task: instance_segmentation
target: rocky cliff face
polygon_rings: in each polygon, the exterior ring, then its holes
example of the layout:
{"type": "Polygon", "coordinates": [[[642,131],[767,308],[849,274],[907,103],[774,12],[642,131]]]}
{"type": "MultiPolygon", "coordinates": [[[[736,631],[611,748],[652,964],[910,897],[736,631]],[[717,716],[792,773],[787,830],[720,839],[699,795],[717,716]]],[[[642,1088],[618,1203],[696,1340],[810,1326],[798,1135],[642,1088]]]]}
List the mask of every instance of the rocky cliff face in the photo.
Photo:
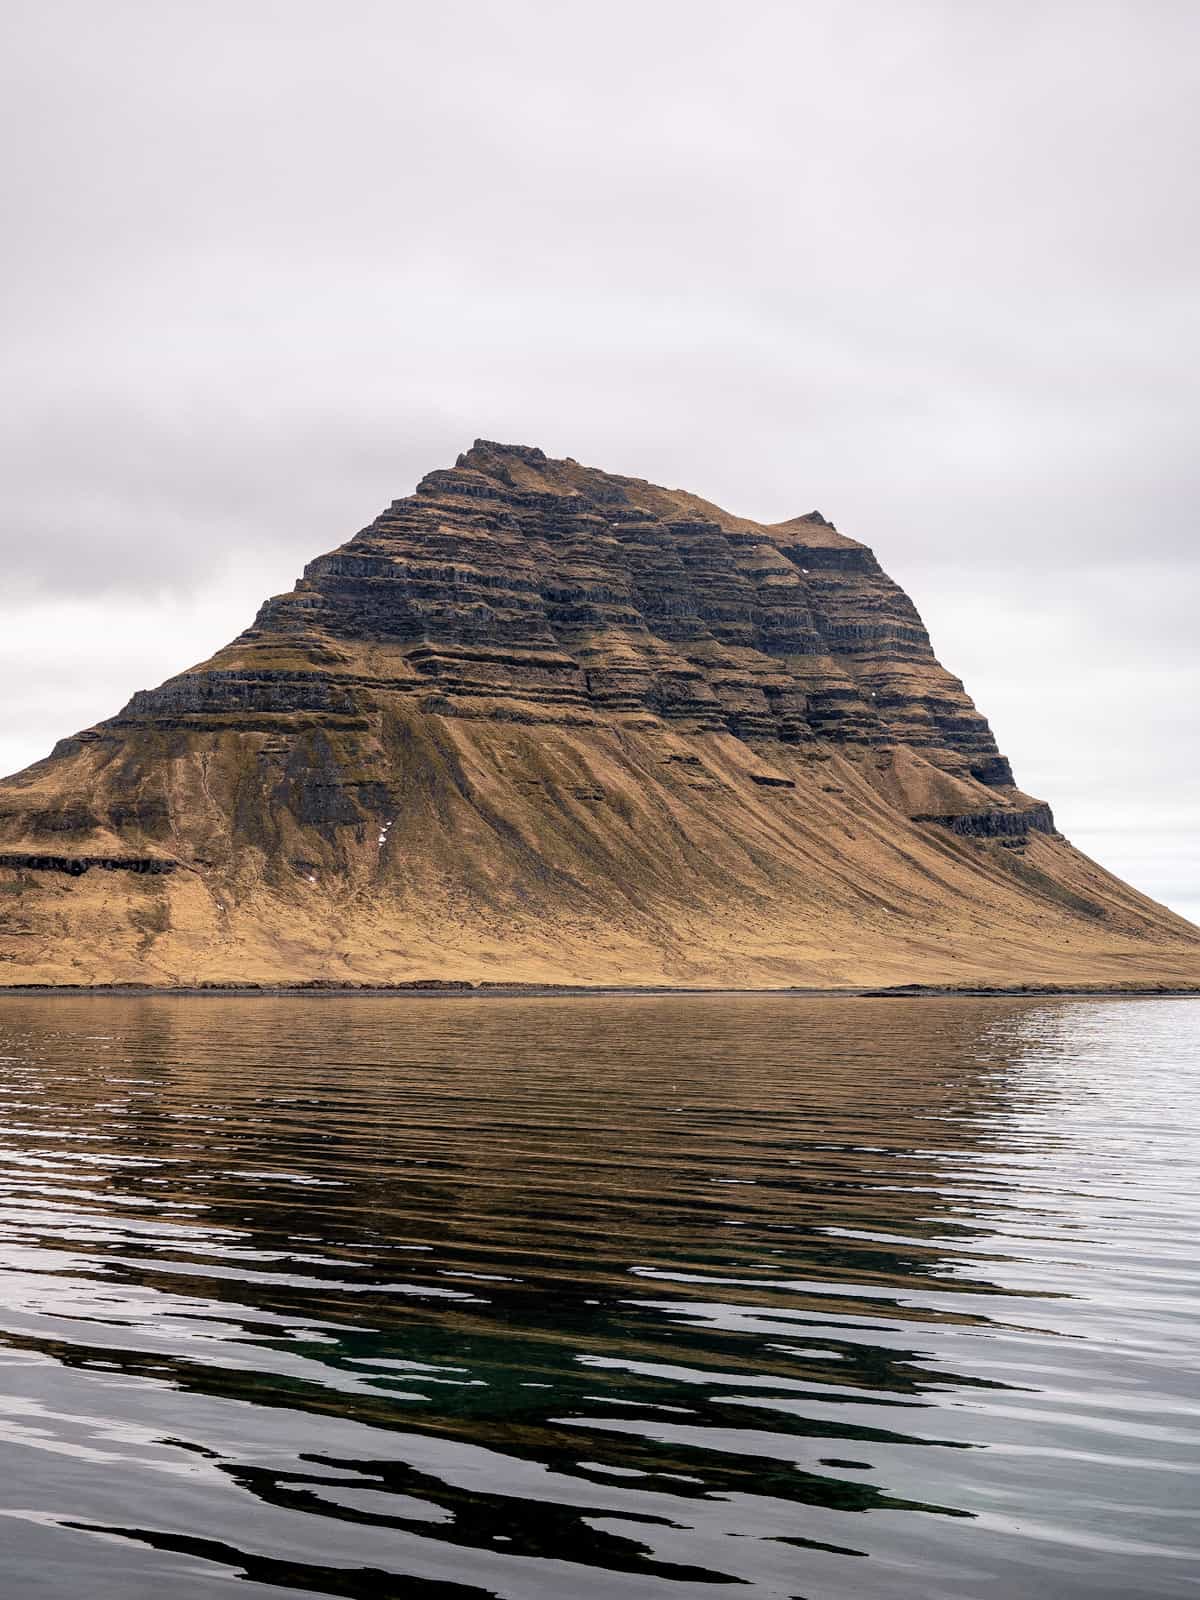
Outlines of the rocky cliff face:
{"type": "Polygon", "coordinates": [[[0,981],[403,981],[418,977],[598,982],[817,983],[892,981],[1110,981],[1200,973],[1200,934],[1081,858],[1056,833],[1048,806],[1024,796],[963,685],[938,664],[917,611],[870,553],[815,512],[770,527],[735,517],[691,495],[545,457],[540,450],[478,441],[450,470],[435,471],[347,543],[312,562],[292,593],[268,600],[248,630],[208,662],[133,698],[112,720],[59,743],[50,759],[0,786],[0,981]]]}
{"type": "Polygon", "coordinates": [[[917,611],[865,547],[841,535],[817,512],[767,529],[686,496],[544,457],[540,450],[478,442],[451,470],[434,472],[347,544],[311,563],[293,593],[267,602],[253,627],[215,662],[134,699],[118,722],[186,721],[197,728],[229,716],[277,727],[299,712],[340,725],[375,708],[371,694],[404,694],[439,714],[593,725],[611,719],[807,746],[820,739],[844,746],[925,750],[942,770],[998,789],[1012,785],[1010,769],[960,683],[938,665],[917,611]],[[387,672],[372,678],[343,670],[364,648],[387,654],[387,672]]]}

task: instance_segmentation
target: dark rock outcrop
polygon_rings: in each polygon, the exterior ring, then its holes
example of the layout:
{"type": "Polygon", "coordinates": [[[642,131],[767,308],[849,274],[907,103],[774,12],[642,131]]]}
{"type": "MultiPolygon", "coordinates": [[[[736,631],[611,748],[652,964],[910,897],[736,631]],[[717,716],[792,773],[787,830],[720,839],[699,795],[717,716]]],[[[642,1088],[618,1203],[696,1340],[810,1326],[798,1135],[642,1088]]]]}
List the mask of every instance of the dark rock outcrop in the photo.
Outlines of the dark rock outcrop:
{"type": "Polygon", "coordinates": [[[0,867],[26,871],[63,873],[72,876],[80,876],[93,868],[108,871],[124,871],[141,874],[167,874],[175,871],[178,863],[169,859],[153,857],[108,857],[77,854],[59,856],[16,852],[0,853],[0,867]]]}
{"type": "Polygon", "coordinates": [[[1054,834],[1056,830],[1051,809],[1047,804],[1038,802],[1022,808],[985,810],[945,815],[915,815],[913,821],[934,823],[948,828],[962,836],[985,838],[1023,837],[1032,831],[1054,834]]]}

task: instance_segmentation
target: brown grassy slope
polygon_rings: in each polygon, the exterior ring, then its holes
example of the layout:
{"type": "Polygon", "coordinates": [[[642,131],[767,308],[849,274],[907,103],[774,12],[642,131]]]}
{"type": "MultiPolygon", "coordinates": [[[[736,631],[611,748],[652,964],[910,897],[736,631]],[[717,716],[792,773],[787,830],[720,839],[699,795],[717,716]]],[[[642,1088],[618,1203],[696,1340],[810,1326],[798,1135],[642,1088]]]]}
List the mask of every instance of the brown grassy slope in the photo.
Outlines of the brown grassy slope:
{"type": "MultiPolygon", "coordinates": [[[[814,987],[881,983],[1200,983],[1200,934],[1051,835],[1033,835],[1022,852],[903,819],[880,791],[873,761],[835,755],[824,761],[776,748],[769,759],[727,735],[684,738],[594,728],[528,728],[394,710],[389,715],[382,747],[405,776],[405,805],[378,844],[386,817],[324,840],[269,804],[252,779],[262,733],[191,734],[173,750],[140,753],[156,792],[142,793],[148,815],[159,802],[188,822],[188,835],[127,835],[120,845],[177,854],[182,865],[165,877],[94,869],[82,876],[8,870],[0,903],[0,982],[20,982],[389,981],[434,977],[497,981],[814,987]],[[792,778],[794,789],[755,784],[764,772],[792,778]]],[[[95,794],[118,774],[77,770],[71,784],[95,794]]],[[[86,769],[95,752],[87,748],[72,760],[86,769]]]]}

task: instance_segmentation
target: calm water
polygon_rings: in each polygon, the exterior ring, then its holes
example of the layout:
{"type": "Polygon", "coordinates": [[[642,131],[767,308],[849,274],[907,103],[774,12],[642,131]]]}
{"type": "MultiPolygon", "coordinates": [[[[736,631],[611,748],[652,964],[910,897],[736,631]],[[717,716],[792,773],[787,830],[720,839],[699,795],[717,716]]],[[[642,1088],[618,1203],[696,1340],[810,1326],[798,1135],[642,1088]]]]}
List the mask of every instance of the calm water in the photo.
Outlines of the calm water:
{"type": "Polygon", "coordinates": [[[674,1600],[728,1591],[767,1600],[1170,1598],[1200,1591],[1200,1183],[1200,1001],[827,1001],[743,997],[535,1000],[6,999],[0,1000],[0,1594],[26,1600],[266,1600],[288,1595],[674,1600]]]}

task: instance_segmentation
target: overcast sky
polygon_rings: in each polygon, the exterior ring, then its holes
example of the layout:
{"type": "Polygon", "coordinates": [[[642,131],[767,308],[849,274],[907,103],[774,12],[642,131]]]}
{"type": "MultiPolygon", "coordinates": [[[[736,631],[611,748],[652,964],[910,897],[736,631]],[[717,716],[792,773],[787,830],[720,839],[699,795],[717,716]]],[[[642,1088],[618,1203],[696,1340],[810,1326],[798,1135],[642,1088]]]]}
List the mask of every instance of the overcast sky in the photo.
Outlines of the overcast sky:
{"type": "Polygon", "coordinates": [[[943,662],[964,679],[1028,790],[1050,800],[1070,837],[1137,885],[1200,918],[1200,559],[1194,526],[1200,494],[1200,226],[1196,164],[1200,118],[1200,8],[1190,0],[882,2],[475,0],[235,0],[41,0],[6,7],[0,37],[5,253],[0,624],[0,771],[12,771],[242,630],[264,598],[481,434],[696,491],[738,512],[772,522],[816,507],[874,550],[919,605],[943,662]]]}

